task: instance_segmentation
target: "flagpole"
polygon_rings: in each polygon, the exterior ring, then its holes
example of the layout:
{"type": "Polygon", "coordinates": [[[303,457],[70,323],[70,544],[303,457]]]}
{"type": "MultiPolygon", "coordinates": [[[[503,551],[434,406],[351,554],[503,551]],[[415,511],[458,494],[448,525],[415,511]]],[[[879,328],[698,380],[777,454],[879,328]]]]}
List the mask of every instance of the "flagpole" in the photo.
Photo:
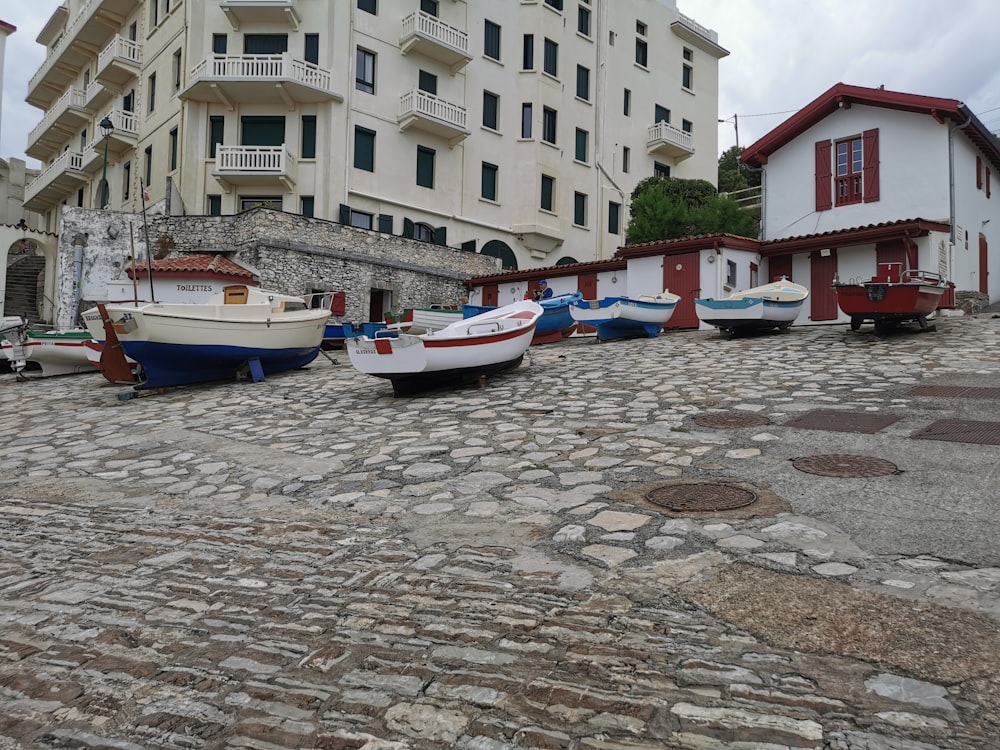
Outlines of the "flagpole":
{"type": "Polygon", "coordinates": [[[147,265],[149,279],[151,302],[155,303],[155,293],[153,285],[152,255],[148,229],[148,223],[146,213],[146,203],[148,198],[148,194],[145,185],[140,177],[140,183],[142,202],[143,225],[146,243],[147,265]]]}

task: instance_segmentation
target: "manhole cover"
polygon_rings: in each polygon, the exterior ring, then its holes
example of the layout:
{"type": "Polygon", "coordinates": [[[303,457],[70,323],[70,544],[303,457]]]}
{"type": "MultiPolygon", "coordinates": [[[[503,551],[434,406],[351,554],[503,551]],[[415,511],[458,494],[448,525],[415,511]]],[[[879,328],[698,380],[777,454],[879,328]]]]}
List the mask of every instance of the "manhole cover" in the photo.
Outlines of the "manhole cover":
{"type": "Polygon", "coordinates": [[[701,427],[716,428],[735,428],[760,426],[769,424],[770,420],[766,416],[750,413],[714,413],[697,416],[693,421],[701,427]]]}
{"type": "Polygon", "coordinates": [[[962,420],[939,420],[919,431],[912,434],[912,438],[986,445],[1000,445],[1000,423],[962,420]]]}
{"type": "Polygon", "coordinates": [[[805,413],[793,420],[786,423],[786,426],[808,429],[857,433],[872,434],[901,419],[901,416],[863,412],[859,413],[830,409],[816,409],[805,413]]]}
{"type": "Polygon", "coordinates": [[[932,397],[952,397],[996,399],[1000,398],[1000,388],[987,387],[943,386],[926,385],[912,388],[908,391],[909,395],[932,397]]]}
{"type": "Polygon", "coordinates": [[[671,511],[684,512],[722,511],[743,507],[751,504],[757,499],[755,494],[751,491],[732,486],[716,484],[690,484],[665,486],[654,489],[645,494],[646,499],[671,511]]]}
{"type": "Polygon", "coordinates": [[[873,457],[867,456],[836,454],[826,454],[792,459],[792,463],[795,468],[806,473],[824,476],[847,478],[863,478],[890,475],[898,472],[897,466],[889,461],[873,457]]]}

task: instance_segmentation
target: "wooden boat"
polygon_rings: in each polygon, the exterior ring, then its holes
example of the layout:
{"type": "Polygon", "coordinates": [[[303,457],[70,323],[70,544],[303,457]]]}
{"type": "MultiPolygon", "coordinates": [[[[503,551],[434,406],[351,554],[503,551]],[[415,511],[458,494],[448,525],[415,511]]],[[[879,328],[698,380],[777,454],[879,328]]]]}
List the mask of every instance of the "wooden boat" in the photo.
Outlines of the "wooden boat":
{"type": "Polygon", "coordinates": [[[0,372],[15,373],[20,379],[28,376],[45,377],[81,373],[92,373],[96,370],[87,358],[85,343],[91,339],[90,333],[82,329],[54,330],[42,330],[30,329],[21,317],[0,318],[0,348],[5,356],[0,361],[0,372]]]}
{"type": "Polygon", "coordinates": [[[362,373],[390,380],[395,394],[399,395],[482,380],[485,376],[511,369],[519,365],[530,343],[543,308],[532,301],[521,301],[457,321],[440,330],[418,335],[409,333],[377,332],[374,337],[362,336],[347,340],[346,346],[352,365],[362,373]]]}
{"type": "Polygon", "coordinates": [[[843,283],[836,279],[834,283],[839,307],[850,319],[851,330],[858,330],[865,321],[872,321],[877,332],[888,330],[902,323],[917,322],[922,330],[928,328],[927,316],[940,307],[943,296],[954,286],[938,273],[917,270],[903,271],[901,263],[879,263],[877,274],[868,280],[843,283]]]}
{"type": "Polygon", "coordinates": [[[696,314],[702,322],[719,328],[721,332],[734,336],[741,331],[773,329],[787,330],[798,315],[809,294],[808,288],[784,279],[735,293],[724,299],[717,300],[712,298],[695,299],[696,314]]]}
{"type": "MultiPolygon", "coordinates": [[[[138,362],[139,383],[134,387],[138,390],[230,379],[246,371],[256,383],[266,375],[303,367],[318,355],[330,311],[328,306],[310,308],[304,298],[242,285],[231,285],[204,303],[163,303],[129,302],[103,305],[125,356],[138,362]]],[[[104,337],[103,327],[97,328],[101,315],[89,311],[83,316],[92,335],[104,337]]]]}
{"type": "Polygon", "coordinates": [[[385,314],[385,319],[390,329],[418,334],[442,329],[454,322],[463,318],[463,309],[457,306],[453,307],[438,305],[422,308],[408,308],[399,314],[389,312],[385,314]]]}
{"type": "MultiPolygon", "coordinates": [[[[571,294],[564,294],[538,300],[537,303],[543,308],[543,312],[537,323],[532,345],[556,342],[572,334],[576,328],[576,322],[570,314],[570,307],[572,303],[583,299],[582,294],[578,291],[571,294]]],[[[463,309],[464,317],[470,317],[497,308],[490,306],[483,306],[464,304],[463,309]]]]}
{"type": "Polygon", "coordinates": [[[576,322],[595,327],[599,341],[640,337],[656,337],[672,315],[681,297],[666,290],[660,294],[654,296],[624,297],[606,297],[600,300],[578,300],[570,304],[570,314],[576,322]]]}

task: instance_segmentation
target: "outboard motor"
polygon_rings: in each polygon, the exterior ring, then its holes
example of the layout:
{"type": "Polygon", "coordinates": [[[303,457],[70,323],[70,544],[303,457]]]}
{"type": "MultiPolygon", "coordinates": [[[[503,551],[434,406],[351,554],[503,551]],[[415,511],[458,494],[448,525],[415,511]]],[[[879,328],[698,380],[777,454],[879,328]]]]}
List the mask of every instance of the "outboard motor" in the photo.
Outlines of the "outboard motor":
{"type": "Polygon", "coordinates": [[[27,339],[27,326],[23,318],[16,317],[3,317],[0,321],[0,334],[5,340],[3,351],[9,361],[10,369],[19,376],[26,365],[26,356],[24,348],[24,344],[27,339]]]}

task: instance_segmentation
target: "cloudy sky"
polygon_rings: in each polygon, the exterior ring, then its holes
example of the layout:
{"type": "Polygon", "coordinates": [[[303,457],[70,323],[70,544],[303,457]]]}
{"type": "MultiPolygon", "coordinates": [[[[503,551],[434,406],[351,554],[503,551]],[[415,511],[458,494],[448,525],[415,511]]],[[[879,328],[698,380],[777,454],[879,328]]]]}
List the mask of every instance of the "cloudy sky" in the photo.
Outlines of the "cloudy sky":
{"type": "MultiPolygon", "coordinates": [[[[961,100],[994,132],[1000,131],[1000,47],[994,39],[1000,16],[996,0],[722,0],[677,0],[680,12],[719,33],[719,43],[732,54],[721,60],[719,114],[719,152],[735,144],[738,125],[739,145],[748,146],[837,82],[961,100]]],[[[0,131],[0,157],[23,157],[29,130],[37,124],[42,112],[25,103],[26,83],[42,64],[44,48],[34,42],[39,30],[62,0],[0,0],[0,19],[18,28],[7,40],[0,131]]]]}

